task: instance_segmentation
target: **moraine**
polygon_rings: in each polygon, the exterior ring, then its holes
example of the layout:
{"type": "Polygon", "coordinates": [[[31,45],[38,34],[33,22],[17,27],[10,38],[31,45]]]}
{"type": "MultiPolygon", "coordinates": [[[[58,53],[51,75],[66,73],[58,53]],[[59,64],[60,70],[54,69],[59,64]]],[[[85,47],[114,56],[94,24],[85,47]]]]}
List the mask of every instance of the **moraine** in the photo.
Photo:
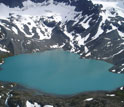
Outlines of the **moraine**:
{"type": "Polygon", "coordinates": [[[113,90],[119,87],[120,86],[124,85],[124,75],[122,74],[116,74],[109,72],[108,73],[108,69],[112,67],[112,65],[108,63],[101,61],[94,60],[88,59],[80,59],[78,55],[66,51],[60,50],[51,50],[53,51],[48,51],[40,53],[28,54],[19,55],[12,57],[6,58],[5,60],[5,64],[2,65],[2,71],[0,71],[0,80],[3,81],[16,82],[25,86],[36,89],[40,90],[47,93],[54,94],[66,95],[75,94],[82,92],[90,91],[105,90],[113,90]]]}

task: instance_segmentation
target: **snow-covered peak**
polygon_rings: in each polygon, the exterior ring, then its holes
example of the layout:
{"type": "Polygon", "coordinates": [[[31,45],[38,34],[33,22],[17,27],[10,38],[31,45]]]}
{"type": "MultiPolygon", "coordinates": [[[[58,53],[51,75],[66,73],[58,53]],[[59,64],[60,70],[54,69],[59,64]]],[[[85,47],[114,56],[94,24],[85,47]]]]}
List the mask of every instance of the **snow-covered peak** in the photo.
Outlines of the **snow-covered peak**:
{"type": "Polygon", "coordinates": [[[120,17],[121,15],[123,18],[124,14],[124,1],[122,0],[93,0],[91,1],[95,4],[102,4],[103,8],[101,9],[109,11],[113,11],[114,8],[114,11],[118,13],[120,17]]]}
{"type": "Polygon", "coordinates": [[[50,39],[52,33],[53,27],[53,25],[55,25],[60,22],[64,25],[67,21],[74,20],[75,20],[76,15],[81,14],[81,12],[76,12],[75,9],[77,7],[73,6],[72,6],[63,2],[57,3],[57,2],[52,0],[46,1],[39,3],[32,2],[31,0],[27,0],[22,3],[23,5],[23,7],[15,7],[11,8],[2,3],[0,3],[0,9],[4,12],[0,12],[0,25],[4,26],[7,29],[11,31],[15,31],[13,32],[18,35],[19,30],[20,31],[27,37],[31,38],[35,35],[34,31],[35,33],[34,29],[36,29],[36,31],[39,37],[36,37],[41,40],[46,39],[50,39]],[[10,27],[7,25],[1,22],[1,18],[3,21],[3,19],[8,21],[18,26],[18,30],[15,26],[12,27],[11,25],[10,27]],[[25,31],[26,29],[30,31],[26,32],[25,31]],[[47,25],[49,24],[50,26],[47,25]]]}
{"type": "Polygon", "coordinates": [[[106,23],[106,21],[110,21],[112,23],[110,25],[112,29],[111,30],[107,30],[107,33],[112,31],[113,30],[117,30],[119,34],[123,39],[124,35],[124,32],[117,27],[120,26],[123,24],[123,21],[119,20],[121,21],[117,21],[116,19],[119,15],[119,17],[124,17],[124,1],[122,0],[93,0],[91,1],[95,4],[101,4],[102,6],[101,10],[102,10],[100,14],[101,17],[102,15],[102,24],[106,23]],[[117,22],[119,24],[113,24],[117,22]]]}
{"type": "Polygon", "coordinates": [[[75,7],[73,6],[68,5],[65,3],[57,3],[52,1],[54,0],[49,0],[49,2],[43,1],[45,2],[39,3],[35,3],[29,0],[23,2],[23,7],[21,8],[17,7],[13,8],[11,8],[1,3],[0,6],[0,8],[2,12],[0,12],[0,18],[1,18],[5,17],[4,18],[9,16],[10,13],[19,14],[17,15],[21,15],[25,16],[23,15],[38,16],[45,16],[49,17],[54,16],[56,20],[61,21],[71,20],[75,18],[74,17],[79,13],[74,11],[75,9],[75,7]]]}

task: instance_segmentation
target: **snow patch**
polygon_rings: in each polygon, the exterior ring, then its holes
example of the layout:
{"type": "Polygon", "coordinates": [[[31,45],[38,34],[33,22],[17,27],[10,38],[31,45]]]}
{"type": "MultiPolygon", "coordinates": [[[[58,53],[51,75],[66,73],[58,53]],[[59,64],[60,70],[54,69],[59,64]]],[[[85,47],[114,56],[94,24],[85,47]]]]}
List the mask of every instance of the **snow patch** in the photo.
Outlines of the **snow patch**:
{"type": "Polygon", "coordinates": [[[1,88],[4,88],[4,86],[1,86],[1,88]]]}
{"type": "Polygon", "coordinates": [[[120,87],[120,90],[124,90],[124,87],[120,87]]]}
{"type": "Polygon", "coordinates": [[[116,72],[115,68],[114,70],[113,68],[112,72],[116,72]]]}
{"type": "Polygon", "coordinates": [[[116,95],[114,94],[106,94],[106,96],[114,97],[116,95]]]}
{"type": "Polygon", "coordinates": [[[90,52],[86,54],[85,57],[91,56],[91,52],[90,52]]]}
{"type": "Polygon", "coordinates": [[[11,51],[8,51],[8,50],[1,47],[0,46],[0,51],[9,53],[11,51]]]}
{"type": "Polygon", "coordinates": [[[92,101],[94,99],[92,98],[88,98],[83,101],[92,101]]]}
{"type": "Polygon", "coordinates": [[[44,105],[46,106],[42,106],[45,107],[55,107],[51,105],[44,105]]]}
{"type": "Polygon", "coordinates": [[[88,46],[84,46],[84,50],[86,54],[88,51],[89,51],[87,47],[88,46]]]}
{"type": "Polygon", "coordinates": [[[26,101],[26,107],[41,107],[38,103],[34,102],[34,104],[33,104],[28,101],[26,101]]]}
{"type": "Polygon", "coordinates": [[[14,27],[12,27],[13,32],[18,35],[18,30],[14,27]]]}
{"type": "Polygon", "coordinates": [[[59,45],[57,44],[55,45],[50,46],[50,48],[59,48],[59,45]]]}

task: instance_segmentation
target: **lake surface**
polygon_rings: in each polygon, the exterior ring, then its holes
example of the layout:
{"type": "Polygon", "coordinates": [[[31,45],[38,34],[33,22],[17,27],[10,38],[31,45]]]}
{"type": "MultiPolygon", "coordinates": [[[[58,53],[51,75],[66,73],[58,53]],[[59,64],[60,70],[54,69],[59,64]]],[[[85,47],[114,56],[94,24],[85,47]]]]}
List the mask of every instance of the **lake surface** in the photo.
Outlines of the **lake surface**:
{"type": "Polygon", "coordinates": [[[108,70],[112,65],[102,61],[93,60],[85,59],[81,59],[80,60],[79,55],[61,50],[51,50],[53,51],[48,51],[40,53],[30,54],[19,55],[11,57],[5,59],[5,64],[2,65],[2,71],[0,71],[0,80],[14,82],[16,82],[28,87],[40,90],[48,93],[55,94],[63,94],[61,95],[68,94],[74,94],[87,91],[104,90],[112,90],[119,87],[124,85],[124,75],[122,74],[116,74],[109,72],[108,71],[108,70]]]}

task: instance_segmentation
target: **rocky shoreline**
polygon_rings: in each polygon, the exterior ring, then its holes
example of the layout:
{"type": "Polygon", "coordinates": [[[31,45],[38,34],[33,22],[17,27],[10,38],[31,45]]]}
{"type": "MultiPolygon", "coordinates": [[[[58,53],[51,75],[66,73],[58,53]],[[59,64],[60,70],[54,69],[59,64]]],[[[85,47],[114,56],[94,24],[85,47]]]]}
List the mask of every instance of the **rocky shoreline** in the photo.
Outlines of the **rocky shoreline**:
{"type": "MultiPolygon", "coordinates": [[[[42,107],[43,107],[46,105],[51,105],[54,107],[123,107],[124,105],[124,100],[123,102],[124,96],[124,92],[123,87],[117,89],[113,91],[101,91],[85,92],[74,95],[66,96],[53,95],[42,92],[38,90],[32,89],[30,89],[16,83],[7,82],[1,81],[0,84],[0,107],[28,107],[26,104],[27,101],[31,103],[30,104],[34,105],[36,103],[42,107]]],[[[15,56],[11,54],[6,53],[4,57],[1,57],[2,59],[5,58],[12,56],[15,56]]],[[[54,49],[50,49],[48,50],[52,50],[54,49]]]]}
{"type": "Polygon", "coordinates": [[[42,107],[43,107],[46,105],[50,105],[54,107],[123,107],[124,105],[124,100],[123,102],[124,96],[124,92],[123,87],[120,88],[116,90],[109,92],[111,91],[103,91],[89,92],[81,93],[76,95],[68,96],[59,96],[46,94],[42,92],[31,89],[29,89],[15,83],[5,82],[0,82],[0,107],[27,107],[26,104],[27,101],[31,103],[32,105],[36,103],[42,107]]]}

